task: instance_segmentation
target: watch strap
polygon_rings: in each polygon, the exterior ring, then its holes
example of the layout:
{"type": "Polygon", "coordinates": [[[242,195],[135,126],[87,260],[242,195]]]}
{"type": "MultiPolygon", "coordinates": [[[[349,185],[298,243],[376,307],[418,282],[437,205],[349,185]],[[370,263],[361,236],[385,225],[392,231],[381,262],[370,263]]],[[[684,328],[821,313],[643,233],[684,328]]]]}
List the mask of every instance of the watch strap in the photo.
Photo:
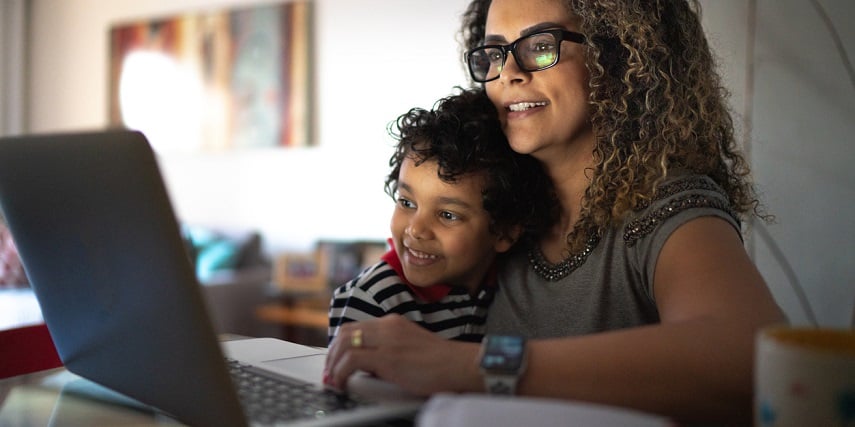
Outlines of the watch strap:
{"type": "Polygon", "coordinates": [[[502,395],[514,395],[516,391],[516,386],[519,378],[515,375],[506,375],[488,374],[484,376],[486,390],[489,394],[502,395]]]}
{"type": "Polygon", "coordinates": [[[480,365],[486,392],[490,394],[503,395],[515,395],[519,379],[526,369],[526,356],[527,350],[525,338],[520,336],[502,335],[486,335],[482,341],[480,365]]]}

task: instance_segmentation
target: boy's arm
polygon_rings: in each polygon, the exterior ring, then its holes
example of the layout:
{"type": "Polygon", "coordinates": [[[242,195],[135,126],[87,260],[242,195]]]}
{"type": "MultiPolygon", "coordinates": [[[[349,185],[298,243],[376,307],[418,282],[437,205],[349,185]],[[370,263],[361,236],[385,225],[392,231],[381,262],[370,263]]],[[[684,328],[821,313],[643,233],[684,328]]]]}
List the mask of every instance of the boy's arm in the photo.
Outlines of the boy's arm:
{"type": "Polygon", "coordinates": [[[380,262],[362,273],[355,278],[334,290],[329,307],[329,323],[328,338],[330,343],[337,336],[341,325],[349,322],[366,320],[381,317],[393,311],[400,303],[400,299],[383,296],[379,296],[383,291],[395,286],[405,286],[386,262],[380,262]]]}

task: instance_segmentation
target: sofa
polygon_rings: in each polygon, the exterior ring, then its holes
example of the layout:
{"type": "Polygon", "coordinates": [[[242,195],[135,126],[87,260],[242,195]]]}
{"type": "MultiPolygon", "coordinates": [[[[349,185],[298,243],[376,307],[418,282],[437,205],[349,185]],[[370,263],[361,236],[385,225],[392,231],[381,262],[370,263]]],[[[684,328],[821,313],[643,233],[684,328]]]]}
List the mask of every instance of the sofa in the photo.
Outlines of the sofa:
{"type": "Polygon", "coordinates": [[[263,325],[256,317],[255,310],[269,298],[271,286],[272,269],[271,260],[264,254],[262,236],[258,231],[248,229],[184,225],[182,230],[201,285],[215,331],[220,334],[231,334],[247,336],[260,336],[263,325]]]}

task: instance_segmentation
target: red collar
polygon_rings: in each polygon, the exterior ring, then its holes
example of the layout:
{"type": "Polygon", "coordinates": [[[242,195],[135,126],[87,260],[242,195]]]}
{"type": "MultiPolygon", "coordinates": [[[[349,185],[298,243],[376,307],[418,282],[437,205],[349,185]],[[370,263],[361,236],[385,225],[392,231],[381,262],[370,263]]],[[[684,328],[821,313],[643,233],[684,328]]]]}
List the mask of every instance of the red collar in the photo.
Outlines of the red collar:
{"type": "MultiPolygon", "coordinates": [[[[380,258],[388,263],[401,279],[417,297],[431,303],[439,301],[448,295],[453,288],[451,285],[443,284],[437,284],[425,287],[416,286],[409,282],[404,273],[402,265],[394,246],[392,239],[387,239],[391,249],[380,258]]],[[[496,285],[496,273],[495,268],[491,268],[489,271],[485,281],[486,287],[492,287],[496,285]]]]}
{"type": "Polygon", "coordinates": [[[410,283],[404,274],[401,262],[396,252],[393,243],[392,248],[380,258],[389,264],[402,280],[417,297],[431,303],[439,301],[450,293],[452,289],[450,285],[440,284],[433,285],[426,287],[422,287],[416,286],[410,283]]]}

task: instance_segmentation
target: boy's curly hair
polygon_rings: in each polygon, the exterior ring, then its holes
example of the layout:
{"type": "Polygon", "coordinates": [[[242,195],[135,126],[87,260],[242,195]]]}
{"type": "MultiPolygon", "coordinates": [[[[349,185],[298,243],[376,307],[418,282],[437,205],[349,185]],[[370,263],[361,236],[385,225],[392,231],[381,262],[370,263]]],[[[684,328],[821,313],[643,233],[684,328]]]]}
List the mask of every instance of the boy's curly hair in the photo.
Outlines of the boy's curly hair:
{"type": "Polygon", "coordinates": [[[413,108],[389,124],[388,131],[398,142],[396,149],[389,162],[392,169],[385,182],[385,191],[392,199],[396,197],[399,173],[406,157],[414,158],[417,165],[427,161],[437,161],[439,178],[452,184],[463,176],[474,173],[483,173],[486,181],[482,196],[483,207],[490,216],[490,231],[499,236],[511,236],[515,226],[522,226],[522,239],[531,239],[539,236],[557,219],[557,203],[551,181],[538,161],[530,156],[518,154],[511,149],[502,130],[495,108],[482,89],[465,90],[458,87],[459,92],[436,102],[432,110],[413,108]]]}
{"type": "MultiPolygon", "coordinates": [[[[581,32],[587,35],[587,67],[589,74],[591,121],[597,139],[593,154],[594,162],[590,183],[582,203],[582,218],[568,237],[572,252],[582,248],[590,232],[601,232],[653,198],[657,187],[671,171],[684,170],[709,176],[724,189],[735,212],[743,216],[756,215],[764,219],[772,218],[760,212],[759,203],[749,176],[749,166],[736,145],[732,117],[726,102],[729,95],[716,71],[716,63],[699,20],[700,6],[696,0],[563,0],[569,11],[581,19],[581,32]]],[[[464,14],[460,35],[463,49],[467,50],[483,44],[489,0],[473,0],[464,14]]]]}

